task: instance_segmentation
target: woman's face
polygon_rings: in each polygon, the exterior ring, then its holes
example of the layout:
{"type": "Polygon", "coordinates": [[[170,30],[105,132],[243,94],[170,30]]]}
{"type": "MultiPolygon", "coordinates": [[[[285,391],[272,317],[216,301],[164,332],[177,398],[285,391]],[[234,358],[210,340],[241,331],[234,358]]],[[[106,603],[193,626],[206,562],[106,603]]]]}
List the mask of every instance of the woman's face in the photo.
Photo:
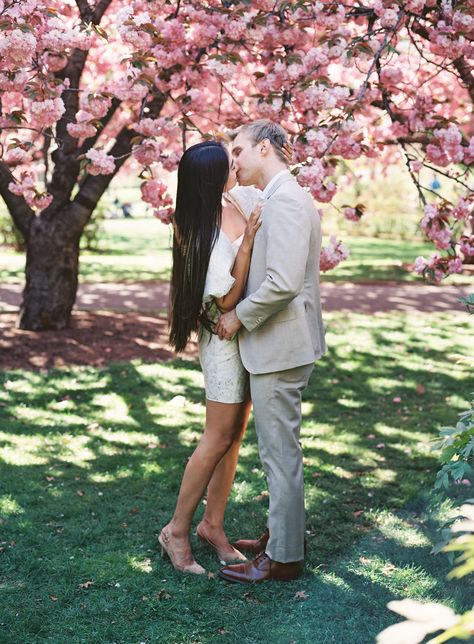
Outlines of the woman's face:
{"type": "Polygon", "coordinates": [[[233,159],[228,150],[229,162],[229,174],[227,182],[225,186],[224,191],[227,192],[231,190],[236,184],[237,182],[236,171],[233,159]]]}

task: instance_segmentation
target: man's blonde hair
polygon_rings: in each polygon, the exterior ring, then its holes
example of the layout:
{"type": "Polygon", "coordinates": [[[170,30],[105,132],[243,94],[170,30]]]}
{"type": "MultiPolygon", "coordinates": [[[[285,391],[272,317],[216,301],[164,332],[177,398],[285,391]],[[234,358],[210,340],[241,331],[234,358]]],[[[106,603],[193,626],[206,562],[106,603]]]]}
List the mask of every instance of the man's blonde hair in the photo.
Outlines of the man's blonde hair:
{"type": "Polygon", "coordinates": [[[289,138],[287,133],[283,127],[278,124],[266,119],[261,119],[238,127],[227,134],[231,142],[236,138],[238,134],[243,133],[247,134],[254,145],[256,145],[267,138],[274,150],[278,158],[288,166],[290,161],[284,151],[284,147],[289,145],[289,138]]]}

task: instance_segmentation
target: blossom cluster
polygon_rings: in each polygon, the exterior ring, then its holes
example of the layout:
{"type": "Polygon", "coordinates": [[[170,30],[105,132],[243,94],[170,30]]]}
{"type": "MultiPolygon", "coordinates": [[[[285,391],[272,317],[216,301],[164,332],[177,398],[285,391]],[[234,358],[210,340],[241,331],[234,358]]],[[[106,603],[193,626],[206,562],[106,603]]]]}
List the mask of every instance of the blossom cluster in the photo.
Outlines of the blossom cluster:
{"type": "Polygon", "coordinates": [[[320,270],[324,272],[328,271],[334,268],[349,256],[349,251],[341,241],[337,241],[336,236],[332,235],[327,246],[322,247],[320,257],[320,270]]]}
{"type": "Polygon", "coordinates": [[[414,266],[414,271],[434,281],[440,281],[449,274],[458,273],[462,272],[462,262],[461,258],[454,256],[442,256],[438,253],[434,253],[432,256],[426,259],[424,256],[418,256],[415,261],[414,266]]]}
{"type": "Polygon", "coordinates": [[[431,203],[426,205],[423,218],[420,225],[423,231],[426,233],[427,237],[433,241],[438,249],[447,249],[451,246],[452,240],[452,231],[448,224],[448,219],[444,208],[442,209],[431,203]]]}
{"type": "Polygon", "coordinates": [[[168,186],[163,182],[155,179],[151,179],[141,184],[141,192],[143,200],[154,207],[154,214],[163,224],[169,224],[174,210],[173,205],[173,200],[171,196],[168,192],[168,186]]]}
{"type": "MultiPolygon", "coordinates": [[[[474,137],[466,116],[467,88],[456,77],[456,65],[473,59],[474,18],[468,8],[446,0],[369,0],[363,8],[352,0],[345,4],[317,2],[283,3],[278,12],[272,0],[228,3],[211,0],[206,3],[184,0],[176,4],[150,0],[109,0],[114,9],[105,12],[99,26],[80,17],[78,4],[69,0],[0,0],[2,27],[0,31],[0,153],[17,178],[11,185],[31,202],[48,203],[44,191],[36,185],[23,187],[25,174],[49,151],[62,146],[76,159],[85,158],[80,171],[95,175],[115,173],[119,165],[109,152],[117,136],[132,133],[127,151],[131,167],[152,176],[142,189],[142,197],[167,219],[172,204],[166,192],[161,193],[160,171],[175,171],[184,148],[206,133],[264,116],[282,123],[291,133],[300,182],[318,202],[329,203],[336,193],[338,162],[383,155],[391,144],[407,140],[421,146],[420,158],[410,163],[414,174],[420,174],[424,164],[433,164],[454,175],[459,164],[474,163],[474,137]],[[84,69],[80,79],[74,72],[83,61],[84,69]]],[[[420,225],[439,250],[460,249],[461,221],[468,221],[471,202],[467,196],[449,210],[441,203],[428,205],[420,225]]],[[[323,253],[322,266],[329,266],[345,257],[345,249],[333,241],[323,253]]],[[[356,222],[364,210],[357,205],[344,207],[345,218],[356,222]]]]}
{"type": "Polygon", "coordinates": [[[95,149],[93,148],[86,152],[85,156],[88,161],[86,168],[89,174],[94,175],[104,174],[105,175],[114,173],[115,167],[115,163],[114,158],[103,150],[95,149]]]}
{"type": "Polygon", "coordinates": [[[41,211],[48,207],[51,203],[53,198],[52,195],[46,192],[39,192],[36,188],[36,175],[32,172],[26,171],[22,173],[20,180],[9,183],[9,191],[16,195],[22,196],[30,207],[36,210],[41,211]]]}

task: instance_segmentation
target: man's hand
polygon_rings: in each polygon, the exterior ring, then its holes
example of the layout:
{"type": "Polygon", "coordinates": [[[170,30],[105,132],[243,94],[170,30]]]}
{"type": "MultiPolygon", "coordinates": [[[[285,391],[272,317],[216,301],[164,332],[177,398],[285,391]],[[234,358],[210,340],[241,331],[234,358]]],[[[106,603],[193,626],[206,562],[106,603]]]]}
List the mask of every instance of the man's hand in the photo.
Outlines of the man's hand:
{"type": "Polygon", "coordinates": [[[239,330],[242,324],[237,316],[235,308],[227,313],[223,314],[219,319],[216,326],[216,332],[221,340],[226,339],[231,340],[239,330]]]}

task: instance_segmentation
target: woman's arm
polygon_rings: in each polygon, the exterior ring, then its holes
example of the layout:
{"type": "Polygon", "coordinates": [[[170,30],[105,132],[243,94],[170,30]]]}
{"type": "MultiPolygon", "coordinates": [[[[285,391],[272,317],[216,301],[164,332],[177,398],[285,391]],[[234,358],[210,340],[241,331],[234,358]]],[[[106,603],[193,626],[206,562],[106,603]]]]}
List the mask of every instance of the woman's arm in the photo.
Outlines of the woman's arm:
{"type": "Polygon", "coordinates": [[[235,280],[234,284],[228,293],[224,297],[214,299],[218,307],[223,313],[232,310],[240,300],[244,292],[247,280],[252,252],[255,235],[261,224],[260,216],[262,209],[262,205],[258,204],[254,209],[247,223],[243,240],[237,253],[235,261],[231,273],[235,280]]]}

